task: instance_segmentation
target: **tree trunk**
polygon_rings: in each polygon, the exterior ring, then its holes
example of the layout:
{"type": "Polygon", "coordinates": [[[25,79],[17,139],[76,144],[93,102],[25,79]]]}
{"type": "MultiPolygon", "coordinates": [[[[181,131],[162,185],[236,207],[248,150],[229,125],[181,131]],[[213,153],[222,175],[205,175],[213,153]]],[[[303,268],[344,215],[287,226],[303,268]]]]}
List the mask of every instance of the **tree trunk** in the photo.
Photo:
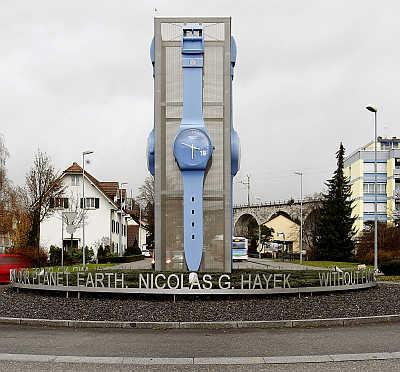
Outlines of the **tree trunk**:
{"type": "Polygon", "coordinates": [[[36,260],[37,266],[40,267],[40,249],[39,245],[40,241],[40,212],[36,210],[33,214],[31,222],[31,227],[28,236],[28,246],[32,248],[36,251],[36,256],[37,254],[36,260]]]}

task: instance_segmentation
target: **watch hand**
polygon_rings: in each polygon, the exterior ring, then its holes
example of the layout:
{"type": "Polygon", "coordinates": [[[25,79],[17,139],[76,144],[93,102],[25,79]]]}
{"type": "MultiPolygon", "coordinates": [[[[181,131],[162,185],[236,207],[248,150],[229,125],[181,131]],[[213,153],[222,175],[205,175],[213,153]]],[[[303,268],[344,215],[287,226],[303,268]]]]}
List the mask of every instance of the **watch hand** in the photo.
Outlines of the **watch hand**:
{"type": "Polygon", "coordinates": [[[192,143],[191,147],[192,153],[192,161],[194,158],[194,147],[192,143]]]}
{"type": "Polygon", "coordinates": [[[196,147],[192,144],[193,145],[189,145],[185,143],[183,143],[181,144],[192,149],[193,148],[197,150],[200,150],[200,148],[196,147]]]}

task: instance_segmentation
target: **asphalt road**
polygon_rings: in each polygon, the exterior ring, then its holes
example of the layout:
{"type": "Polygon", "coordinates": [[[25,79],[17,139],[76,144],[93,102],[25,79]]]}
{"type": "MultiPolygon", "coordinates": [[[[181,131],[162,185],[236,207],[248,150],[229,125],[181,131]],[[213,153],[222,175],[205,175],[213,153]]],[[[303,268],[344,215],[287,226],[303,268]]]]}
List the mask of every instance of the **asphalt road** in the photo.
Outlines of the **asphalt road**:
{"type": "Polygon", "coordinates": [[[158,330],[90,329],[39,328],[26,326],[0,325],[0,353],[45,354],[87,356],[123,356],[146,357],[224,357],[234,356],[238,357],[261,356],[314,355],[381,352],[400,352],[400,323],[385,324],[350,327],[304,329],[269,329],[265,330],[255,329],[209,330],[158,330]]]}
{"type": "MultiPolygon", "coordinates": [[[[0,370],[15,371],[24,369],[29,366],[30,371],[52,370],[56,371],[71,370],[97,371],[104,370],[158,370],[159,366],[111,365],[100,363],[52,363],[50,370],[48,362],[19,360],[15,361],[4,360],[1,355],[14,354],[104,357],[181,358],[238,357],[275,357],[321,355],[379,353],[400,351],[400,323],[386,324],[339,328],[297,329],[242,330],[167,330],[163,331],[147,330],[97,329],[75,329],[41,328],[20,326],[0,325],[0,370]]],[[[341,362],[320,363],[316,364],[304,363],[286,365],[249,365],[213,366],[163,366],[162,370],[170,371],[211,370],[225,371],[264,370],[282,371],[286,370],[313,371],[360,370],[400,370],[400,359],[377,361],[341,362]]]]}

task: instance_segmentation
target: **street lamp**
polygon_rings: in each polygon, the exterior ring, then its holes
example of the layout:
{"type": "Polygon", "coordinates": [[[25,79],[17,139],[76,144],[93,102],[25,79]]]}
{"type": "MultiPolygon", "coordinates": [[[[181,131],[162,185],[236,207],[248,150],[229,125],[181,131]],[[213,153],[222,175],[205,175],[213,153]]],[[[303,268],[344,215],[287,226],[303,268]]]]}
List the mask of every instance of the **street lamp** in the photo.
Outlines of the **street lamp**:
{"type": "Polygon", "coordinates": [[[82,217],[82,238],[83,262],[83,266],[87,265],[86,264],[85,257],[85,212],[86,208],[85,195],[85,156],[93,153],[93,151],[84,151],[82,154],[82,206],[83,210],[82,217]]]}
{"type": "Polygon", "coordinates": [[[238,182],[242,184],[244,185],[247,185],[247,203],[249,207],[250,205],[250,175],[246,175],[247,181],[247,182],[243,180],[238,182]]]}
{"type": "Polygon", "coordinates": [[[139,248],[142,252],[142,246],[141,241],[142,237],[141,230],[142,210],[142,207],[141,202],[138,202],[139,210],[139,221],[138,238],[139,242],[138,243],[139,248]]]}
{"type": "Polygon", "coordinates": [[[303,241],[303,172],[297,171],[296,171],[293,173],[300,176],[300,264],[302,264],[303,241]]]}
{"type": "MultiPolygon", "coordinates": [[[[261,245],[261,249],[262,251],[263,246],[261,244],[261,224],[257,221],[258,225],[258,243],[259,247],[261,245]]],[[[256,200],[258,200],[260,205],[261,205],[261,199],[262,201],[261,197],[256,197],[256,200]]],[[[260,250],[259,253],[259,258],[261,258],[261,252],[260,250]]]]}
{"type": "Polygon", "coordinates": [[[121,257],[123,253],[122,248],[122,227],[123,229],[122,220],[122,215],[123,211],[122,206],[122,188],[123,186],[128,184],[127,182],[124,182],[120,183],[120,220],[119,239],[119,251],[118,253],[121,257]]]}
{"type": "Polygon", "coordinates": [[[378,273],[378,257],[377,236],[377,232],[378,234],[377,227],[377,109],[372,106],[367,106],[366,109],[374,114],[374,271],[378,273]]]}

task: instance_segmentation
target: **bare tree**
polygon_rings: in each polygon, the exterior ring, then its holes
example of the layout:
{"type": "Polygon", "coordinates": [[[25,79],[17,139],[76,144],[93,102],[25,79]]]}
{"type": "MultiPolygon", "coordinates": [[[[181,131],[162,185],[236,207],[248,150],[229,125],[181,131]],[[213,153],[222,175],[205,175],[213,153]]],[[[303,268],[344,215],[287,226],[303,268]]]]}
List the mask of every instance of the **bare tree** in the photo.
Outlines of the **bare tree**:
{"type": "Polygon", "coordinates": [[[40,224],[48,215],[52,213],[50,206],[51,201],[61,197],[63,195],[64,189],[61,183],[59,176],[54,167],[49,156],[39,149],[35,155],[32,167],[26,176],[26,186],[28,202],[28,210],[31,221],[31,226],[28,237],[28,243],[30,247],[36,248],[39,256],[40,224]]]}
{"type": "Polygon", "coordinates": [[[394,202],[395,204],[393,214],[393,220],[396,227],[400,228],[400,189],[398,188],[396,188],[394,194],[394,202]]]}
{"type": "Polygon", "coordinates": [[[147,176],[142,186],[139,187],[139,194],[138,199],[143,205],[152,204],[154,205],[154,178],[151,176],[147,176]]]}
{"type": "Polygon", "coordinates": [[[304,204],[303,215],[306,216],[303,223],[303,239],[304,247],[307,251],[307,255],[312,258],[314,256],[315,252],[316,238],[318,234],[318,229],[317,231],[320,215],[321,201],[321,194],[317,193],[312,196],[304,199],[305,201],[312,200],[315,202],[304,204]]]}
{"type": "Polygon", "coordinates": [[[142,226],[147,230],[150,242],[154,242],[154,178],[151,176],[145,178],[145,180],[143,185],[139,188],[139,194],[137,198],[138,202],[141,204],[143,212],[142,213],[142,218],[146,220],[146,225],[142,226]]]}
{"type": "Polygon", "coordinates": [[[6,161],[9,155],[7,149],[5,145],[3,136],[0,133],[0,237],[4,242],[7,247],[13,222],[12,213],[12,198],[13,194],[12,191],[12,187],[6,176],[6,161]]]}
{"type": "Polygon", "coordinates": [[[80,207],[80,198],[78,192],[73,193],[72,189],[68,198],[67,207],[66,209],[64,203],[61,209],[57,211],[62,222],[66,226],[66,230],[70,237],[70,242],[71,240],[70,248],[73,249],[73,236],[76,231],[83,226],[84,216],[86,217],[86,211],[80,207]]]}
{"type": "Polygon", "coordinates": [[[9,154],[5,145],[3,136],[0,133],[0,197],[7,180],[6,177],[6,161],[9,155],[9,154]]]}

